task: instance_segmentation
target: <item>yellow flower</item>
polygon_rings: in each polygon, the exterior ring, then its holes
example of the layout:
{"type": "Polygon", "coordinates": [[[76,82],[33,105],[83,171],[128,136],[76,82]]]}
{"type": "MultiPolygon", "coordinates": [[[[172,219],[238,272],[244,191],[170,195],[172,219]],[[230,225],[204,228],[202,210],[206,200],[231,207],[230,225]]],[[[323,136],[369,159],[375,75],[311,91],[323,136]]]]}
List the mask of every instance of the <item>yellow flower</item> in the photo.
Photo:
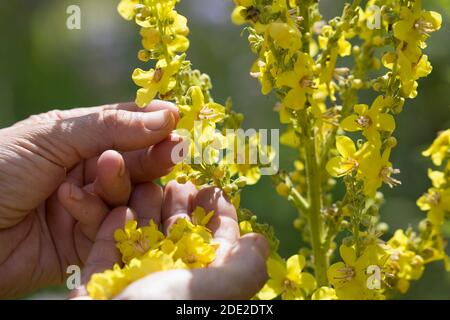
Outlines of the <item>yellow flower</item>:
{"type": "Polygon", "coordinates": [[[192,102],[190,105],[179,106],[183,114],[183,115],[178,125],[178,129],[182,129],[193,130],[195,121],[204,121],[208,123],[215,123],[219,122],[223,120],[225,116],[225,107],[219,104],[212,101],[205,103],[205,98],[202,91],[200,87],[195,86],[190,88],[190,94],[192,102]]]}
{"type": "MultiPolygon", "coordinates": [[[[149,24],[141,24],[143,27],[140,32],[142,39],[142,44],[145,49],[151,51],[157,49],[160,44],[164,45],[169,55],[172,56],[176,53],[180,53],[184,52],[188,49],[190,44],[188,38],[186,37],[189,33],[189,29],[187,26],[187,19],[175,11],[171,11],[166,19],[169,21],[168,27],[164,29],[166,34],[161,34],[160,30],[149,24]]],[[[161,56],[164,54],[161,51],[161,56]]]]}
{"type": "Polygon", "coordinates": [[[336,139],[336,148],[340,155],[329,160],[327,164],[326,168],[329,174],[334,177],[340,177],[345,176],[352,173],[359,168],[359,161],[366,151],[366,144],[357,151],[355,143],[349,137],[343,136],[337,136],[336,139]]]}
{"type": "Polygon", "coordinates": [[[268,28],[268,32],[270,36],[278,46],[284,49],[288,50],[293,53],[299,50],[302,44],[301,41],[301,34],[295,24],[291,24],[279,22],[272,22],[268,28]]]}
{"type": "Polygon", "coordinates": [[[205,227],[200,225],[195,225],[186,219],[178,219],[174,225],[173,225],[169,231],[169,236],[168,234],[167,239],[172,241],[173,243],[177,243],[185,235],[194,233],[199,235],[203,238],[204,242],[210,242],[212,239],[211,231],[205,227]]]}
{"type": "Polygon", "coordinates": [[[294,70],[285,72],[280,75],[276,81],[276,84],[278,88],[286,87],[291,88],[283,100],[285,106],[295,110],[303,109],[307,100],[307,94],[311,94],[316,87],[313,71],[314,63],[313,59],[307,53],[300,53],[297,58],[296,62],[294,66],[294,70]]]}
{"type": "Polygon", "coordinates": [[[173,76],[179,71],[181,64],[180,59],[174,59],[169,64],[164,60],[159,60],[156,66],[156,68],[149,71],[144,71],[138,68],[134,72],[132,77],[135,84],[143,88],[138,90],[137,94],[136,103],[139,107],[144,107],[153,100],[153,99],[158,93],[165,94],[172,90],[176,86],[176,81],[173,76]]]}
{"type": "Polygon", "coordinates": [[[158,229],[157,225],[151,220],[149,226],[137,228],[137,222],[133,220],[126,223],[124,230],[120,229],[113,234],[118,248],[122,255],[123,262],[128,263],[132,259],[140,256],[157,246],[164,237],[162,233],[158,229]]]}
{"type": "Polygon", "coordinates": [[[443,162],[446,158],[450,157],[450,130],[447,130],[441,133],[437,137],[429,148],[423,152],[424,156],[432,158],[433,162],[436,166],[441,166],[443,162]]]}
{"type": "Polygon", "coordinates": [[[231,15],[232,22],[237,25],[241,25],[247,22],[251,22],[256,23],[258,20],[260,12],[253,4],[253,0],[234,0],[236,6],[233,11],[231,15]]]}
{"type": "Polygon", "coordinates": [[[397,230],[392,238],[387,243],[391,249],[389,250],[390,256],[388,263],[388,267],[390,268],[390,272],[395,278],[395,285],[398,291],[405,294],[408,290],[410,281],[419,279],[422,275],[424,270],[424,261],[422,257],[414,252],[408,249],[409,240],[402,230],[397,230]]]}
{"type": "Polygon", "coordinates": [[[330,44],[329,40],[335,35],[335,30],[334,32],[331,26],[324,26],[322,29],[322,35],[319,36],[319,47],[324,50],[327,49],[329,50],[329,55],[321,71],[320,82],[327,84],[331,82],[334,74],[337,60],[338,56],[344,57],[350,55],[352,46],[350,42],[346,40],[346,35],[344,31],[336,42],[330,44]]]}
{"type": "Polygon", "coordinates": [[[122,0],[119,4],[117,9],[119,13],[124,19],[128,20],[132,20],[135,16],[136,15],[135,10],[136,6],[141,2],[138,0],[122,0]]]}
{"type": "Polygon", "coordinates": [[[400,17],[401,17],[400,21],[396,22],[393,27],[395,37],[400,40],[406,43],[403,47],[419,47],[423,48],[426,46],[424,42],[428,37],[430,33],[437,31],[441,28],[442,18],[440,14],[436,12],[422,10],[421,0],[417,0],[412,10],[406,6],[401,8],[400,17]]]}
{"type": "Polygon", "coordinates": [[[305,258],[301,255],[294,255],[289,258],[286,263],[279,258],[269,257],[267,263],[268,273],[270,278],[266,284],[257,295],[258,298],[262,300],[270,300],[275,298],[281,294],[282,300],[304,300],[311,294],[316,287],[316,280],[310,273],[302,272],[305,266],[305,258]]]}
{"type": "Polygon", "coordinates": [[[432,223],[437,226],[441,226],[444,222],[446,213],[450,213],[450,188],[446,189],[430,188],[427,193],[418,199],[417,204],[422,211],[428,211],[428,220],[432,223]]]}
{"type": "Polygon", "coordinates": [[[314,292],[311,298],[311,300],[337,300],[336,292],[333,288],[327,287],[320,287],[314,292]]]}
{"type": "Polygon", "coordinates": [[[180,259],[190,268],[201,268],[205,267],[214,261],[215,257],[216,247],[205,240],[203,237],[196,233],[187,233],[182,236],[180,240],[175,243],[175,251],[173,257],[175,260],[180,259]]]}
{"type": "Polygon", "coordinates": [[[245,235],[246,234],[255,232],[253,230],[253,229],[252,225],[250,221],[242,221],[239,223],[240,233],[241,235],[245,235]]]}
{"type": "Polygon", "coordinates": [[[384,267],[388,256],[384,250],[377,245],[368,245],[360,257],[356,257],[356,249],[343,245],[340,248],[340,255],[344,262],[338,262],[330,266],[327,273],[329,281],[335,289],[337,297],[344,300],[362,300],[383,299],[381,284],[382,279],[369,278],[374,275],[370,269],[378,269],[381,276],[381,271],[384,267]],[[379,283],[373,283],[369,281],[372,279],[377,280],[379,283]]]}
{"type": "Polygon", "coordinates": [[[363,131],[364,136],[371,142],[377,145],[381,145],[381,140],[379,131],[383,131],[391,133],[395,130],[395,121],[392,115],[387,113],[383,113],[382,110],[388,106],[391,101],[391,99],[378,96],[370,108],[364,104],[359,104],[354,106],[355,114],[349,116],[341,122],[341,127],[345,130],[350,132],[363,131]]]}
{"type": "Polygon", "coordinates": [[[214,211],[211,211],[206,214],[205,210],[201,207],[197,207],[192,213],[191,215],[193,224],[199,226],[206,226],[214,215],[214,211]]]}
{"type": "Polygon", "coordinates": [[[374,197],[378,189],[385,183],[391,188],[401,184],[401,182],[393,177],[394,174],[400,173],[400,170],[394,169],[391,162],[389,161],[392,147],[386,147],[382,154],[380,152],[379,147],[375,145],[369,145],[366,152],[359,162],[358,178],[364,182],[364,191],[367,196],[374,197]]]}
{"type": "Polygon", "coordinates": [[[440,188],[447,183],[446,174],[445,172],[438,171],[434,171],[430,169],[428,171],[428,176],[429,178],[432,182],[433,187],[438,188],[440,188]]]}
{"type": "Polygon", "coordinates": [[[97,300],[104,300],[111,299],[122,291],[129,283],[128,279],[124,273],[116,263],[112,270],[107,270],[102,273],[98,273],[93,275],[87,285],[87,290],[91,298],[97,300]]]}

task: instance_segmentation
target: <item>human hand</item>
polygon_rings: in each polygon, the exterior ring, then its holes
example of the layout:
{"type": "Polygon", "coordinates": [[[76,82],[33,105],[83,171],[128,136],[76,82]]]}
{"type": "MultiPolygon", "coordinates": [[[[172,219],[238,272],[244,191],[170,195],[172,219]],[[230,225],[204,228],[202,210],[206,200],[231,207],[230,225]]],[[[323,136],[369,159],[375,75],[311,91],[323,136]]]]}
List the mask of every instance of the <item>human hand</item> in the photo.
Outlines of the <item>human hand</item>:
{"type": "Polygon", "coordinates": [[[166,234],[172,225],[180,218],[190,219],[189,213],[199,206],[204,208],[207,213],[213,209],[215,213],[208,225],[213,234],[214,241],[219,243],[216,259],[208,268],[188,270],[175,270],[153,273],[144,278],[129,285],[116,299],[130,300],[135,299],[166,299],[170,300],[187,299],[249,299],[262,288],[267,278],[265,262],[269,252],[267,242],[261,235],[251,234],[240,237],[235,208],[227,199],[223,192],[216,188],[207,188],[199,191],[190,183],[182,185],[172,181],[166,186],[163,199],[156,197],[150,192],[141,192],[139,196],[134,197],[135,201],[131,203],[129,208],[125,207],[116,208],[109,214],[100,228],[85,267],[82,278],[83,287],[71,293],[71,298],[78,299],[89,299],[85,287],[92,275],[110,268],[116,263],[120,263],[121,259],[120,254],[116,248],[114,238],[114,231],[119,228],[123,228],[126,222],[131,219],[137,219],[140,226],[148,225],[150,218],[161,227],[166,234]]]}
{"type": "Polygon", "coordinates": [[[133,184],[150,181],[167,173],[173,164],[170,158],[171,150],[181,141],[175,136],[167,136],[175,127],[178,116],[176,107],[167,103],[155,101],[145,109],[139,110],[132,104],[122,104],[54,112],[32,117],[9,128],[0,130],[0,211],[0,297],[15,297],[43,286],[61,284],[66,275],[67,265],[83,265],[90,250],[98,228],[111,207],[127,204],[133,184]],[[80,195],[85,197],[84,201],[96,207],[89,211],[66,210],[80,195]],[[98,194],[104,202],[99,202],[91,192],[98,194]],[[124,152],[122,157],[119,153],[112,151],[103,152],[110,149],[124,152]]]}

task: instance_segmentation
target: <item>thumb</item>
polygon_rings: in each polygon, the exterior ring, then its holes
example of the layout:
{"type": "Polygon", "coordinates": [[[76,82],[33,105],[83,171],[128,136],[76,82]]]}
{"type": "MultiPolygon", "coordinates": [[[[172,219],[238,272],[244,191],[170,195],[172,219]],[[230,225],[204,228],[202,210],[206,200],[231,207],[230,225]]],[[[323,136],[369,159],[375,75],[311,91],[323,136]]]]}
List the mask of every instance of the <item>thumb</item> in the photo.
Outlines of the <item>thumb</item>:
{"type": "Polygon", "coordinates": [[[102,110],[84,116],[36,124],[23,130],[24,138],[29,144],[29,150],[38,154],[43,158],[65,168],[73,167],[78,162],[83,159],[87,159],[96,156],[109,149],[120,151],[131,151],[148,147],[163,141],[176,126],[174,116],[170,110],[162,110],[155,112],[134,112],[122,110],[102,110]]]}
{"type": "Polygon", "coordinates": [[[152,274],[128,286],[116,299],[133,300],[161,299],[166,300],[216,300],[249,299],[255,295],[263,286],[267,279],[266,262],[269,252],[267,241],[261,235],[249,234],[240,238],[235,244],[221,266],[202,269],[186,270],[174,270],[152,274]]]}

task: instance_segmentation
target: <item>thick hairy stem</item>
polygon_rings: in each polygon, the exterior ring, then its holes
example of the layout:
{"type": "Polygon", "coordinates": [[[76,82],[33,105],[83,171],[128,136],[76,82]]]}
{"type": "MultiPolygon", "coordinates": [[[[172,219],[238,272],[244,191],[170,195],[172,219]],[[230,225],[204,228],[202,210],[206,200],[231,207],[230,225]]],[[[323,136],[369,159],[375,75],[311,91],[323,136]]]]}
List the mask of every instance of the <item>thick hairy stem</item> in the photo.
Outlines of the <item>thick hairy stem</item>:
{"type": "Polygon", "coordinates": [[[306,160],[307,180],[309,204],[310,204],[308,217],[311,236],[311,243],[313,252],[316,278],[319,286],[326,286],[328,283],[327,277],[328,261],[326,252],[327,248],[324,247],[323,238],[324,228],[321,214],[322,208],[321,171],[318,162],[314,136],[307,139],[305,147],[306,155],[306,160]]]}

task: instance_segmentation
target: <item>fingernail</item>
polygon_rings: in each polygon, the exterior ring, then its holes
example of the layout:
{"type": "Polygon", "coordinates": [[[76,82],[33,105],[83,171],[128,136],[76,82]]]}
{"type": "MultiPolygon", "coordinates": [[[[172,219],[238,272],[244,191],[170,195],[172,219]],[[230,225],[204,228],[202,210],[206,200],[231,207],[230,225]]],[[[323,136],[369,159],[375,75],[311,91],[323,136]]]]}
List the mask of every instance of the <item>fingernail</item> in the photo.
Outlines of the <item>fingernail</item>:
{"type": "Polygon", "coordinates": [[[84,194],[82,190],[76,186],[72,184],[70,187],[70,195],[71,199],[78,201],[82,200],[84,198],[84,194]]]}
{"type": "Polygon", "coordinates": [[[156,131],[158,131],[164,128],[168,125],[170,121],[173,117],[172,113],[168,110],[160,110],[162,111],[155,112],[145,113],[142,115],[145,127],[149,130],[156,131]]]}

